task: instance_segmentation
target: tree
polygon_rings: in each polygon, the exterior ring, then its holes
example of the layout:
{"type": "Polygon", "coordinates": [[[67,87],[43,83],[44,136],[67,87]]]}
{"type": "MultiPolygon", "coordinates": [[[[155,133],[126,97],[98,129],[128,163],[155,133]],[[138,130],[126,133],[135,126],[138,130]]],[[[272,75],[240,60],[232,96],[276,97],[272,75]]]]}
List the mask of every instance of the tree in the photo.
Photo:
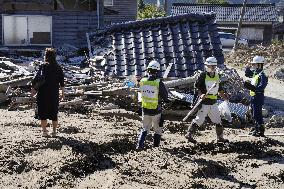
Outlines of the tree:
{"type": "Polygon", "coordinates": [[[139,11],[145,8],[145,4],[144,0],[139,0],[138,3],[138,11],[139,11]]]}
{"type": "Polygon", "coordinates": [[[226,0],[197,0],[197,3],[202,4],[228,4],[230,3],[226,0]]]}
{"type": "Polygon", "coordinates": [[[149,18],[161,17],[166,16],[166,12],[165,12],[161,9],[157,7],[154,5],[146,4],[144,8],[144,9],[139,10],[138,13],[138,19],[140,20],[144,19],[149,18]]]}

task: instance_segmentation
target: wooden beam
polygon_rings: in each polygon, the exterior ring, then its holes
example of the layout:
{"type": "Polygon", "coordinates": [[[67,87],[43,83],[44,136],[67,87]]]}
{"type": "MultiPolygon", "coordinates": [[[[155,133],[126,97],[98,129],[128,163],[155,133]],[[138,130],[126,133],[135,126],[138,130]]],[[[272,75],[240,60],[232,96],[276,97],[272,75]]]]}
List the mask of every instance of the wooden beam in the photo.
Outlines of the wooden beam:
{"type": "Polygon", "coordinates": [[[6,92],[6,91],[10,85],[12,87],[24,86],[28,84],[26,83],[29,83],[33,78],[33,76],[28,76],[24,77],[8,81],[2,82],[0,82],[0,91],[5,92],[6,92]]]}
{"type": "MultiPolygon", "coordinates": [[[[264,135],[266,136],[284,136],[284,133],[268,133],[266,134],[264,135]]],[[[254,137],[254,136],[246,134],[242,134],[244,135],[237,135],[240,137],[254,137]]]]}
{"type": "Polygon", "coordinates": [[[78,106],[83,104],[83,102],[84,104],[83,99],[77,98],[79,99],[75,99],[71,101],[64,102],[60,102],[59,104],[59,108],[70,106],[78,106]]]}

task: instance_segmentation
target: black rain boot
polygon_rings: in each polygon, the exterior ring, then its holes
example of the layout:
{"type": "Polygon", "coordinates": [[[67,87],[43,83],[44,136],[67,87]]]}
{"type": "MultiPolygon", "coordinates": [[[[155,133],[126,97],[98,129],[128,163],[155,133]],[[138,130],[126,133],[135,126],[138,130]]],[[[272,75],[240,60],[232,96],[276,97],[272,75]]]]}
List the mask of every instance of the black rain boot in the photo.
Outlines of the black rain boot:
{"type": "Polygon", "coordinates": [[[136,148],[137,150],[142,149],[143,149],[144,145],[144,141],[145,141],[147,135],[147,131],[144,131],[142,130],[139,136],[138,141],[136,148]]]}
{"type": "Polygon", "coordinates": [[[193,136],[196,132],[198,128],[198,125],[196,123],[192,122],[188,129],[188,131],[186,135],[185,134],[185,138],[189,141],[187,142],[190,142],[194,144],[198,143],[197,142],[193,137],[193,136]]]}
{"type": "Polygon", "coordinates": [[[254,126],[249,132],[248,135],[252,135],[255,131],[255,130],[254,126]]]}
{"type": "Polygon", "coordinates": [[[263,125],[262,124],[259,128],[259,134],[261,137],[265,137],[264,132],[265,134],[265,126],[263,125]]]}
{"type": "Polygon", "coordinates": [[[254,132],[253,131],[252,136],[259,137],[260,137],[260,128],[257,126],[256,125],[254,132]]]}
{"type": "Polygon", "coordinates": [[[217,124],[216,127],[217,141],[218,142],[225,143],[230,141],[228,139],[224,139],[223,134],[224,128],[221,124],[217,124]]]}
{"type": "Polygon", "coordinates": [[[154,142],[154,147],[159,147],[161,138],[161,135],[157,134],[154,134],[154,138],[153,136],[154,142]]]}

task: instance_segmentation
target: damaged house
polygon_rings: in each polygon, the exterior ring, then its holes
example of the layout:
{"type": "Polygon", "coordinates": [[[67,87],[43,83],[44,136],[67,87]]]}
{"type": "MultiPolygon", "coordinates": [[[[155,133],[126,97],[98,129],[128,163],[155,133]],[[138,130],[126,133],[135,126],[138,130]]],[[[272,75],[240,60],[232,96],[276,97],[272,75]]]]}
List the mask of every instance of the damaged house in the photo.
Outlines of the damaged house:
{"type": "Polygon", "coordinates": [[[50,46],[57,47],[67,43],[77,47],[87,47],[86,37],[86,33],[104,27],[104,23],[127,21],[136,19],[137,9],[137,2],[130,0],[105,0],[0,0],[0,10],[2,15],[1,28],[1,46],[12,48],[27,47],[43,47],[50,46]],[[129,15],[126,14],[128,3],[131,8],[135,7],[129,15]]]}
{"type": "Polygon", "coordinates": [[[284,8],[283,8],[279,10],[279,22],[274,25],[273,28],[274,39],[284,41],[284,8]]]}
{"type": "Polygon", "coordinates": [[[115,23],[119,23],[136,20],[138,10],[137,1],[139,0],[104,0],[104,2],[105,8],[112,9],[110,10],[115,11],[116,14],[108,14],[104,15],[104,24],[106,25],[110,25],[115,23]]]}
{"type": "MultiPolygon", "coordinates": [[[[273,24],[278,22],[278,12],[274,4],[247,4],[245,10],[242,26],[240,34],[240,37],[249,40],[249,44],[260,43],[270,44],[273,36],[272,27],[273,29],[273,24]]],[[[188,13],[204,13],[214,12],[216,15],[216,21],[218,26],[221,30],[230,32],[235,33],[237,29],[239,19],[241,12],[242,4],[201,4],[179,3],[174,3],[171,10],[171,15],[178,15],[188,13]]]]}

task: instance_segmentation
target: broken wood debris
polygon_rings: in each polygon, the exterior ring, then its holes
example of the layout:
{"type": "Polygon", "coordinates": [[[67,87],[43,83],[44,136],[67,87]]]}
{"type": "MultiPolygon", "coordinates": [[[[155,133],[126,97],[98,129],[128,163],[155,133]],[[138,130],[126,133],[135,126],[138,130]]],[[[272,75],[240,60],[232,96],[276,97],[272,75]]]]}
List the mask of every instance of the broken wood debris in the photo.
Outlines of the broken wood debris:
{"type": "MultiPolygon", "coordinates": [[[[137,94],[138,90],[137,79],[133,76],[120,78],[104,76],[102,70],[97,67],[103,67],[105,57],[101,56],[94,57],[90,60],[85,60],[84,56],[74,56],[75,53],[69,53],[78,50],[72,47],[72,45],[65,44],[62,48],[58,57],[58,61],[61,65],[64,71],[66,87],[65,88],[65,101],[60,103],[60,108],[80,107],[92,105],[96,106],[98,101],[107,101],[116,105],[124,107],[139,107],[137,94]],[[89,61],[86,67],[81,67],[83,61],[89,61]],[[126,81],[132,82],[134,86],[128,86],[126,81]]],[[[10,108],[15,109],[22,105],[35,104],[35,98],[30,96],[31,81],[39,67],[44,61],[40,58],[10,58],[2,57],[2,65],[0,62],[0,103],[11,101],[10,108]],[[22,63],[12,63],[15,60],[22,63]]],[[[230,101],[240,103],[247,105],[249,97],[248,91],[243,88],[243,79],[237,74],[236,70],[225,68],[217,71],[221,74],[222,84],[226,92],[230,94],[230,101]]],[[[192,77],[182,78],[168,78],[164,75],[164,82],[167,88],[175,94],[175,91],[182,93],[193,94],[194,83],[198,77],[201,71],[195,73],[192,77]]],[[[176,114],[181,115],[188,111],[191,104],[183,99],[175,98],[173,102],[179,101],[173,106],[165,106],[165,114],[176,114]]],[[[168,66],[169,71],[172,65],[168,66]]]]}
{"type": "Polygon", "coordinates": [[[258,45],[252,47],[242,46],[228,54],[225,54],[225,64],[228,65],[235,66],[243,68],[245,67],[245,65],[252,61],[253,57],[257,55],[261,56],[265,56],[266,62],[264,66],[264,70],[267,76],[278,79],[284,81],[284,43],[277,43],[279,44],[274,44],[267,46],[258,45]]]}

